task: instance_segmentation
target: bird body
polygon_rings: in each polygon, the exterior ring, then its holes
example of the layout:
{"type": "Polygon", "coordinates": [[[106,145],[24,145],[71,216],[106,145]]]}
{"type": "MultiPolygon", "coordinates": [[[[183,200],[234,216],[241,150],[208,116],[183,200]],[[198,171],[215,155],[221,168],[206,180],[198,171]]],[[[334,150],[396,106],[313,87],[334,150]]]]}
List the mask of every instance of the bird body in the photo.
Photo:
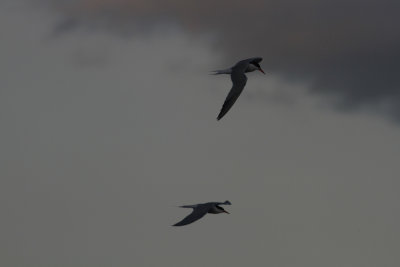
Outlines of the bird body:
{"type": "Polygon", "coordinates": [[[228,95],[225,100],[222,108],[217,118],[218,121],[227,113],[236,101],[245,87],[247,80],[245,73],[250,72],[254,72],[252,71],[258,70],[265,74],[258,63],[262,61],[262,57],[254,57],[256,58],[251,58],[240,61],[230,68],[221,70],[216,70],[214,74],[216,75],[223,74],[230,74],[232,82],[232,87],[228,95]]]}
{"type": "Polygon", "coordinates": [[[230,205],[232,204],[228,201],[224,201],[226,202],[211,202],[199,204],[191,205],[187,205],[181,206],[179,207],[186,208],[191,208],[193,209],[192,213],[185,217],[184,219],[177,223],[172,226],[181,226],[186,225],[198,220],[208,213],[213,214],[226,213],[230,214],[219,205],[230,205]]]}

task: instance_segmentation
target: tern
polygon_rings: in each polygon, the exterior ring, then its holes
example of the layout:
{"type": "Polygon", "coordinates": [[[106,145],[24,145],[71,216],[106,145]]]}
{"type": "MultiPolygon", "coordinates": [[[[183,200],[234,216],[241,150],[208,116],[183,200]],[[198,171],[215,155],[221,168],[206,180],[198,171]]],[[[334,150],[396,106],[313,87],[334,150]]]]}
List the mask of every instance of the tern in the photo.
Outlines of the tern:
{"type": "Polygon", "coordinates": [[[219,70],[214,71],[213,75],[224,74],[230,74],[232,82],[232,87],[228,95],[225,100],[221,110],[217,118],[219,120],[227,113],[234,104],[240,95],[244,88],[246,84],[247,80],[245,73],[250,72],[257,70],[265,74],[265,73],[261,68],[259,64],[262,60],[261,56],[242,60],[237,63],[232,67],[227,69],[219,70]]]}
{"type": "Polygon", "coordinates": [[[174,226],[181,226],[189,224],[194,222],[198,220],[204,216],[208,213],[214,214],[225,213],[230,214],[225,209],[220,206],[221,205],[231,205],[231,201],[226,201],[224,202],[210,202],[201,204],[189,205],[180,206],[180,207],[185,208],[191,208],[193,209],[192,213],[179,222],[173,225],[174,226]]]}

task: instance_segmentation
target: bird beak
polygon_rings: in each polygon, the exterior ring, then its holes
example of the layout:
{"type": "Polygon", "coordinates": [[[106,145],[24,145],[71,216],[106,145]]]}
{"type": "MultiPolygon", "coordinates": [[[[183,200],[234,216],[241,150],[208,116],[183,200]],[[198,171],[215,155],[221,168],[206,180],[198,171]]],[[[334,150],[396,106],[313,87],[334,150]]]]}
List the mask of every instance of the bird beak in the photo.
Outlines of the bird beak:
{"type": "Polygon", "coordinates": [[[225,213],[230,214],[229,212],[225,211],[224,210],[225,213]]]}
{"type": "Polygon", "coordinates": [[[266,73],[260,68],[259,67],[259,71],[263,73],[264,74],[266,73]]]}

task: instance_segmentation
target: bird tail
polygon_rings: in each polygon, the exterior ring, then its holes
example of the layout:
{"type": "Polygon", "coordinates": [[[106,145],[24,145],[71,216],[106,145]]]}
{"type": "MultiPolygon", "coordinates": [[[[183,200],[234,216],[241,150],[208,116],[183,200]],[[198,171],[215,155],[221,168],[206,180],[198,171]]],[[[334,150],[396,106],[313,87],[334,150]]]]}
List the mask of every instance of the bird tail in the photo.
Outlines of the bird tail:
{"type": "Polygon", "coordinates": [[[195,208],[198,206],[196,205],[182,205],[184,206],[180,206],[178,207],[185,208],[195,208]]]}
{"type": "Polygon", "coordinates": [[[213,75],[226,74],[230,74],[232,73],[232,69],[230,68],[227,69],[219,70],[210,71],[213,72],[209,74],[213,75]]]}

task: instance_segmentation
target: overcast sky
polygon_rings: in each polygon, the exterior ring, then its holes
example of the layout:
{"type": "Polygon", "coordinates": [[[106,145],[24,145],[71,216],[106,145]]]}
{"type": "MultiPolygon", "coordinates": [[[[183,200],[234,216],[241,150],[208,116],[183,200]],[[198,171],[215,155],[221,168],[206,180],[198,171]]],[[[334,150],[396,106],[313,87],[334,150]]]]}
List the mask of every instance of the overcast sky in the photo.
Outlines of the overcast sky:
{"type": "Polygon", "coordinates": [[[198,266],[353,267],[400,266],[400,238],[399,181],[400,166],[399,83],[397,79],[400,37],[397,1],[221,1],[217,2],[100,0],[50,1],[5,1],[0,3],[0,126],[0,212],[0,265],[28,267],[79,266],[198,266]],[[269,74],[251,73],[244,92],[230,112],[218,123],[215,118],[231,85],[228,76],[208,76],[210,70],[228,67],[240,59],[262,55],[261,65],[269,74]],[[231,214],[209,215],[187,227],[170,227],[189,212],[177,205],[230,200],[233,204],[226,208],[231,214]]]}

